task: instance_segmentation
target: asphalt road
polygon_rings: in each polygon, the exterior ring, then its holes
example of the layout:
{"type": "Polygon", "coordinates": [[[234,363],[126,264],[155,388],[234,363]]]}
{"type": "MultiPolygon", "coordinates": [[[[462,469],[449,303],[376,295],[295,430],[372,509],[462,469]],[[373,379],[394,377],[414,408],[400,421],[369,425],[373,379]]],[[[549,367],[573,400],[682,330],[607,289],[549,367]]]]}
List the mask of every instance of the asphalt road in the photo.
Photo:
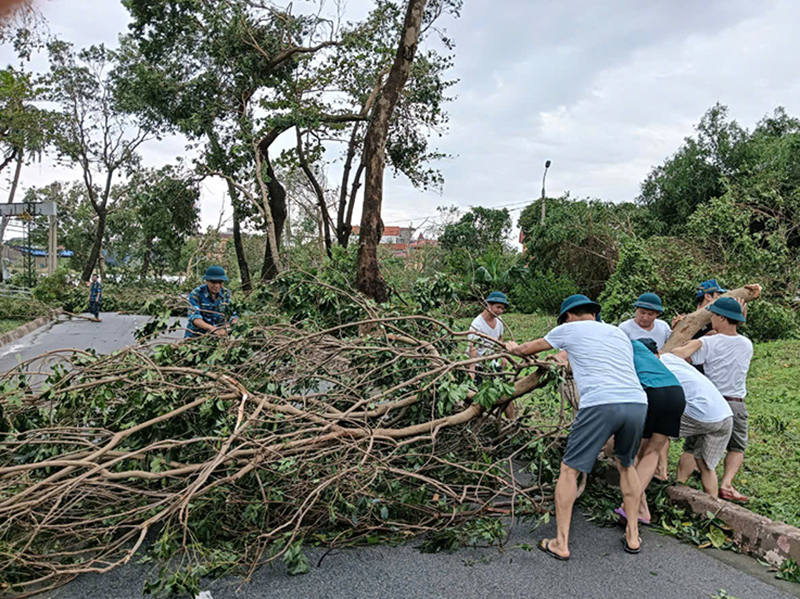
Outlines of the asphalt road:
{"type": "MultiPolygon", "coordinates": [[[[103,354],[109,353],[135,343],[134,332],[149,320],[149,316],[129,315],[122,315],[115,313],[101,313],[101,322],[97,323],[82,319],[62,319],[39,329],[15,342],[0,348],[0,372],[4,372],[22,362],[48,352],[64,349],[76,349],[83,350],[91,348],[103,354]]],[[[170,338],[181,338],[181,333],[172,333],[170,338]]]]}
{"type": "MultiPolygon", "coordinates": [[[[280,565],[260,569],[248,584],[236,578],[205,582],[201,599],[298,599],[307,597],[333,599],[369,598],[394,599],[580,598],[595,599],[645,598],[708,599],[721,595],[721,590],[738,599],[780,599],[800,596],[800,585],[778,581],[754,560],[727,552],[701,550],[643,529],[643,552],[635,557],[624,553],[621,546],[621,529],[597,528],[576,514],[571,539],[572,559],[564,564],[536,550],[524,552],[517,544],[535,545],[540,538],[554,535],[554,522],[532,531],[530,524],[517,525],[505,549],[465,549],[449,554],[421,554],[413,544],[397,547],[375,547],[330,552],[315,550],[309,552],[313,569],[305,576],[289,577],[280,565]]],[[[102,324],[79,320],[58,323],[35,332],[14,344],[0,348],[0,372],[45,351],[68,348],[92,348],[106,353],[133,343],[133,331],[146,322],[146,317],[102,313],[102,324]]],[[[50,599],[130,599],[142,597],[142,583],[151,573],[150,567],[134,563],[102,575],[84,575],[64,587],[41,596],[50,599]]]]}
{"type": "MultiPolygon", "coordinates": [[[[460,550],[453,553],[421,554],[412,544],[398,547],[374,547],[331,552],[317,565],[324,552],[317,550],[310,552],[312,568],[309,574],[290,578],[280,566],[258,570],[249,584],[235,578],[205,582],[200,599],[475,599],[501,598],[538,599],[602,599],[645,598],[708,599],[721,596],[721,589],[737,599],[789,599],[794,596],[775,587],[763,567],[746,557],[745,569],[759,569],[756,576],[718,560],[711,554],[650,531],[643,531],[643,551],[635,556],[624,553],[621,544],[622,529],[597,528],[577,515],[572,532],[572,559],[568,562],[559,562],[536,550],[524,552],[517,544],[534,544],[543,536],[553,536],[554,523],[532,531],[530,525],[518,525],[502,553],[497,548],[460,550]]],[[[143,580],[151,573],[151,567],[133,564],[102,575],[84,575],[66,586],[42,596],[50,599],[140,599],[143,580]]],[[[795,583],[783,583],[787,591],[800,592],[795,583]]]]}

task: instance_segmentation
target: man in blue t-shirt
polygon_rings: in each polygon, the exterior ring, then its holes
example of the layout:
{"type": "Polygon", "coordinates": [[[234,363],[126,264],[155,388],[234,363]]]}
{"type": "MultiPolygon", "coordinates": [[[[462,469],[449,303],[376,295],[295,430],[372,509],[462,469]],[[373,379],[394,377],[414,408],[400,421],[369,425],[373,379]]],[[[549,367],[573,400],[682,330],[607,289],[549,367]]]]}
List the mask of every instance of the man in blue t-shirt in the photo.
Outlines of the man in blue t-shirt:
{"type": "Polygon", "coordinates": [[[219,336],[228,336],[228,325],[232,325],[239,319],[234,311],[229,316],[231,300],[231,292],[224,288],[224,283],[228,281],[225,271],[221,266],[212,266],[207,269],[203,279],[206,283],[194,289],[189,296],[188,320],[185,337],[189,338],[207,334],[219,336]]]}
{"type": "MultiPolygon", "coordinates": [[[[571,428],[555,492],[557,529],[557,539],[543,539],[538,548],[557,559],[566,560],[570,555],[568,544],[572,510],[577,494],[578,472],[590,473],[604,444],[613,436],[625,511],[630,514],[638,514],[641,488],[637,473],[633,466],[643,432],[647,406],[647,397],[638,380],[633,360],[633,348],[627,336],[619,328],[597,321],[601,306],[584,295],[572,295],[562,302],[558,325],[543,338],[518,345],[512,342],[505,344],[510,354],[527,357],[551,349],[565,350],[568,355],[580,397],[579,409],[571,428]]],[[[627,521],[626,532],[622,540],[625,551],[636,554],[641,550],[637,518],[627,521]]]]}

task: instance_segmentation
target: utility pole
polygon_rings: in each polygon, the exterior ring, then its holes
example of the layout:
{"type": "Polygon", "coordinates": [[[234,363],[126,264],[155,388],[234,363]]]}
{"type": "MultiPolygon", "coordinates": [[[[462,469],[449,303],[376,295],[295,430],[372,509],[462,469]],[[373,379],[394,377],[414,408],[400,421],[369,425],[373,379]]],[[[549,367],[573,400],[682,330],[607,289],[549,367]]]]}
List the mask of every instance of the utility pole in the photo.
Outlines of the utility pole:
{"type": "Polygon", "coordinates": [[[545,202],[545,181],[547,172],[551,164],[550,160],[545,161],[545,166],[542,183],[541,200],[541,226],[544,226],[545,222],[546,211],[545,202]]]}
{"type": "Polygon", "coordinates": [[[53,276],[57,270],[57,218],[56,199],[58,191],[58,183],[53,183],[51,187],[51,198],[54,208],[53,213],[48,216],[49,227],[48,242],[48,251],[47,272],[49,276],[53,276]]]}

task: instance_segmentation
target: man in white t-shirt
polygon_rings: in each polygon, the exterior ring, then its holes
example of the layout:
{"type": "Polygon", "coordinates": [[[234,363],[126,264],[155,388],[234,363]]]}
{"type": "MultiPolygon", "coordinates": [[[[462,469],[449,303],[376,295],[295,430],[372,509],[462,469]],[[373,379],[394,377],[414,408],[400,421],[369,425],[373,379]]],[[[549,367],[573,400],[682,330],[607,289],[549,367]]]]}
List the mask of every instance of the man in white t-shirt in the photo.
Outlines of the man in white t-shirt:
{"type": "MultiPolygon", "coordinates": [[[[696,365],[703,365],[705,374],[727,401],[733,413],[733,431],[727,449],[724,472],[719,491],[720,498],[732,501],[745,502],[750,499],[733,488],[734,478],[742,466],[744,454],[748,441],[748,414],[745,404],[747,375],[753,354],[753,346],[751,341],[737,332],[737,325],[745,321],[742,302],[730,297],[722,297],[706,308],[713,313],[711,324],[716,334],[695,339],[672,351],[677,356],[691,361],[696,365]]],[[[679,463],[678,480],[685,482],[694,469],[690,454],[684,452],[679,463]]]]}
{"type": "Polygon", "coordinates": [[[671,353],[667,353],[661,356],[662,362],[678,380],[683,388],[686,401],[686,406],[681,420],[680,437],[692,440],[693,456],[700,471],[704,491],[715,498],[718,494],[718,481],[716,473],[716,466],[724,455],[733,427],[733,413],[726,401],[710,380],[683,359],[671,353]]]}
{"type": "Polygon", "coordinates": [[[658,351],[662,348],[672,333],[670,325],[658,318],[664,311],[660,297],[654,293],[643,293],[633,305],[636,309],[634,318],[627,320],[620,324],[619,328],[624,331],[631,341],[649,338],[655,340],[658,351]]]}
{"type": "MultiPolygon", "coordinates": [[[[660,351],[671,335],[672,330],[668,324],[658,318],[664,311],[661,299],[656,293],[648,292],[641,295],[632,305],[636,308],[634,318],[624,321],[618,327],[627,334],[631,341],[649,339],[655,341],[657,350],[660,351]]],[[[660,454],[655,476],[662,480],[667,480],[668,476],[667,468],[668,464],[669,441],[660,454]]]]}
{"type": "MultiPolygon", "coordinates": [[[[555,559],[566,560],[570,555],[568,544],[572,511],[577,493],[578,472],[590,473],[604,444],[614,435],[615,439],[614,450],[620,477],[624,508],[628,514],[638,514],[641,491],[640,482],[633,466],[642,436],[647,408],[647,397],[638,379],[633,361],[633,349],[627,336],[616,327],[597,321],[601,306],[584,295],[572,295],[562,302],[558,325],[543,338],[518,345],[512,342],[506,344],[507,351],[513,355],[528,356],[555,348],[567,352],[580,397],[579,409],[571,428],[555,492],[557,529],[557,539],[542,539],[539,548],[555,559]]],[[[641,544],[636,517],[628,520],[622,542],[626,553],[639,553],[641,544]]]]}
{"type": "MultiPolygon", "coordinates": [[[[503,341],[504,325],[501,319],[502,315],[509,305],[506,295],[498,291],[493,291],[485,299],[486,308],[471,322],[470,331],[475,331],[469,335],[468,356],[474,359],[485,355],[499,352],[503,347],[490,340],[503,341]]],[[[470,367],[470,371],[480,386],[483,372],[490,371],[497,368],[499,364],[491,364],[481,363],[470,367]]],[[[505,416],[510,419],[515,419],[514,402],[509,402],[504,411],[505,416]]]]}

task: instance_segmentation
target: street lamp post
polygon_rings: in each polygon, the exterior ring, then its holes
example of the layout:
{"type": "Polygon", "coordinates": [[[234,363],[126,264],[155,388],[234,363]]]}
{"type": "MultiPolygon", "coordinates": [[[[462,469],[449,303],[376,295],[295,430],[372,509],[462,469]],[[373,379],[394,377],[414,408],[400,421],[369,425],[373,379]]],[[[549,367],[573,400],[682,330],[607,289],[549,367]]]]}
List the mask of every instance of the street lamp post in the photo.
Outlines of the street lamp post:
{"type": "Polygon", "coordinates": [[[547,172],[551,164],[550,160],[545,161],[545,166],[542,183],[541,208],[541,226],[544,226],[545,222],[546,209],[545,206],[545,181],[547,172]]]}

